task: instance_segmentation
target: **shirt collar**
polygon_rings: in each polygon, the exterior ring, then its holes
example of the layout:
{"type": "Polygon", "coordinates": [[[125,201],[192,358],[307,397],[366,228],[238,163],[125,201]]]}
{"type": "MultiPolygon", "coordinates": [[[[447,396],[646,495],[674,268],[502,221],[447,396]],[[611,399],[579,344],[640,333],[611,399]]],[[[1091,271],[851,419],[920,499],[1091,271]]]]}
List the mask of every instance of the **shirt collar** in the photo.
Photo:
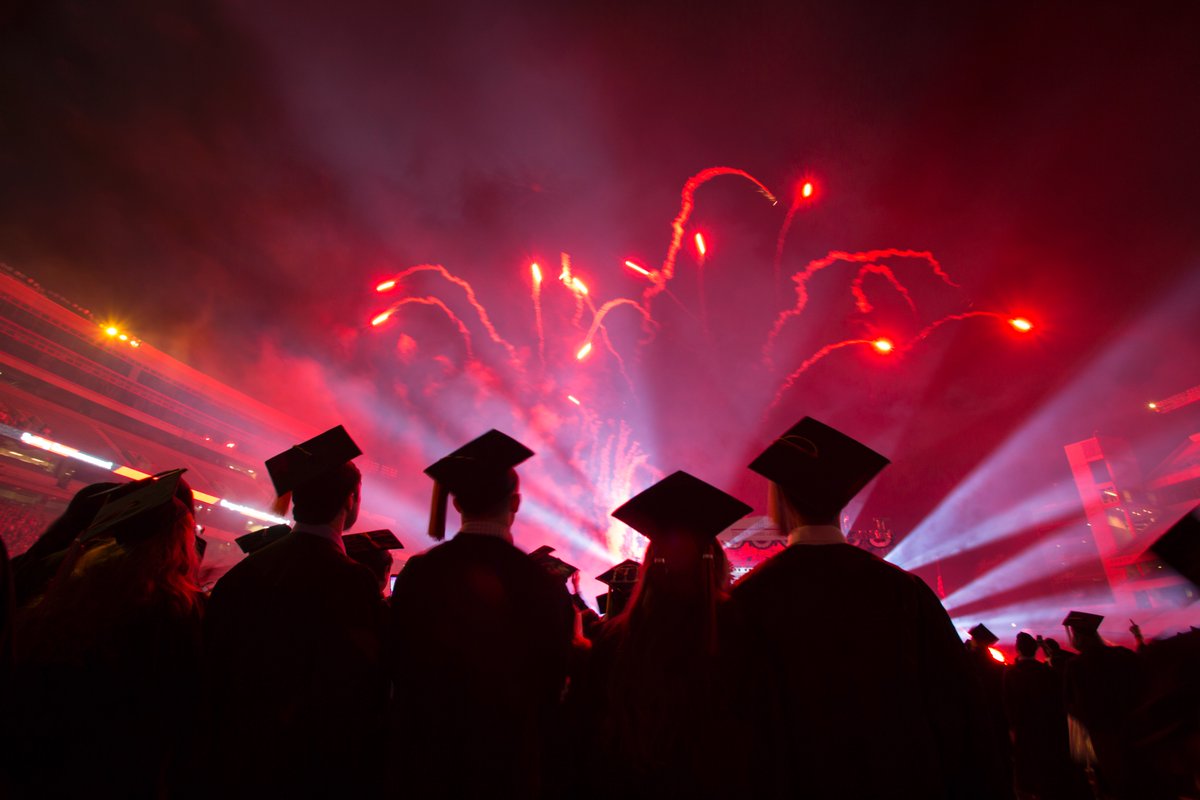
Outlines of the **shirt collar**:
{"type": "Polygon", "coordinates": [[[306,534],[316,536],[331,542],[344,554],[346,553],[345,546],[342,539],[342,531],[328,524],[317,524],[296,522],[293,527],[293,532],[306,534]]]}
{"type": "Polygon", "coordinates": [[[512,544],[513,539],[510,527],[501,523],[482,521],[468,521],[461,524],[460,533],[489,536],[502,539],[512,544]]]}
{"type": "Polygon", "coordinates": [[[788,538],[788,545],[820,545],[845,543],[845,538],[838,526],[826,525],[815,525],[811,526],[799,526],[790,532],[788,538]]]}

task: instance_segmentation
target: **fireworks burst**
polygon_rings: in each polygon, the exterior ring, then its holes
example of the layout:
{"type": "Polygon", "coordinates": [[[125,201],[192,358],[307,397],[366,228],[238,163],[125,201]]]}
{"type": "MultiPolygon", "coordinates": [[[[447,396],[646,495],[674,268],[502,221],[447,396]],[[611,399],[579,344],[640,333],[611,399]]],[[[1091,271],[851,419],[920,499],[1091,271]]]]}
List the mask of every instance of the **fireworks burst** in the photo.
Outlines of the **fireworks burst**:
{"type": "MultiPolygon", "coordinates": [[[[642,396],[627,370],[627,360],[639,359],[663,326],[652,314],[651,300],[666,291],[694,321],[691,310],[668,289],[695,204],[696,191],[711,179],[728,174],[749,181],[773,204],[776,200],[765,185],[743,170],[716,166],[693,175],[682,187],[679,211],[670,225],[671,236],[661,268],[652,270],[631,259],[622,266],[649,280],[639,299],[619,296],[603,300],[602,273],[596,270],[587,282],[573,267],[571,255],[562,251],[557,281],[549,280],[539,263],[529,263],[533,328],[540,371],[531,379],[524,360],[533,342],[518,347],[501,334],[470,283],[437,264],[413,265],[374,285],[374,295],[406,291],[411,280],[426,272],[457,289],[473,313],[458,317],[446,296],[405,294],[369,320],[372,329],[384,331],[407,304],[435,307],[453,324],[465,348],[466,362],[460,369],[461,377],[476,386],[474,405],[500,400],[518,423],[517,436],[528,435],[549,458],[557,458],[576,486],[570,493],[580,515],[590,506],[590,529],[574,533],[584,541],[601,541],[613,559],[639,556],[645,540],[607,516],[610,510],[662,474],[639,439],[636,421],[642,396]],[[479,330],[508,356],[501,364],[487,364],[488,351],[476,352],[472,329],[479,330]],[[610,326],[624,345],[625,353],[615,345],[610,326]],[[635,320],[641,335],[628,337],[635,320]],[[619,374],[624,384],[605,385],[619,374]],[[634,314],[615,314],[626,306],[634,314]]],[[[867,293],[870,278],[882,278],[920,321],[918,302],[896,272],[915,263],[947,287],[960,288],[930,252],[905,249],[878,249],[858,252],[833,251],[808,263],[792,276],[796,294],[794,305],[780,311],[769,328],[764,323],[763,369],[749,365],[756,380],[779,381],[769,408],[776,408],[811,368],[845,348],[866,348],[875,357],[892,361],[907,354],[947,323],[978,317],[995,317],[1023,334],[1034,327],[1027,319],[991,311],[974,310],[947,316],[927,324],[911,337],[858,336],[823,345],[780,378],[772,363],[772,352],[788,324],[802,316],[809,302],[809,283],[816,274],[839,263],[856,267],[846,284],[858,314],[866,318],[876,310],[867,293]]],[[[795,215],[816,196],[811,181],[799,185],[776,240],[775,267],[781,264],[783,246],[795,215]]],[[[422,394],[442,404],[455,366],[445,355],[433,355],[445,370],[436,374],[438,385],[424,388],[422,394]]],[[[417,347],[403,330],[398,351],[406,368],[411,366],[417,347]]],[[[704,233],[693,231],[697,262],[702,268],[710,250],[704,233]]],[[[703,270],[699,282],[700,302],[704,305],[703,270]]],[[[707,316],[701,307],[700,319],[707,335],[707,316]]]]}

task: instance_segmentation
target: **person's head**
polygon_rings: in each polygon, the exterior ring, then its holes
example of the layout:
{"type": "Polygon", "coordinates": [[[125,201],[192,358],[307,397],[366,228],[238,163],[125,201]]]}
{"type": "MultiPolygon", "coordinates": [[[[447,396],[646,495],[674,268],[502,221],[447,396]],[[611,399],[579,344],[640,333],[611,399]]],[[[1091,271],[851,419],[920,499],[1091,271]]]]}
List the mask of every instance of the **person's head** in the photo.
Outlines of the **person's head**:
{"type": "Polygon", "coordinates": [[[453,504],[464,522],[494,522],[508,526],[512,525],[521,502],[519,477],[514,468],[499,471],[495,476],[485,475],[471,481],[464,481],[456,491],[452,491],[453,504]]]}
{"type": "Polygon", "coordinates": [[[715,612],[716,605],[728,592],[730,580],[729,562],[723,548],[716,539],[703,540],[687,535],[658,538],[648,544],[637,582],[622,615],[630,617],[653,615],[662,610],[670,612],[692,609],[701,613],[715,612]]]}
{"type": "Polygon", "coordinates": [[[153,513],[118,524],[101,536],[77,543],[78,557],[66,560],[42,598],[22,612],[20,631],[22,652],[28,652],[33,659],[83,652],[100,643],[140,609],[152,606],[169,609],[180,616],[193,615],[198,610],[199,592],[197,581],[198,558],[195,548],[195,518],[183,501],[174,496],[153,513]]]}
{"type": "Polygon", "coordinates": [[[1053,658],[1061,654],[1062,650],[1060,645],[1055,638],[1047,637],[1041,640],[1041,645],[1049,657],[1053,658]]]}
{"type": "Polygon", "coordinates": [[[106,500],[105,493],[117,488],[120,484],[109,482],[86,485],[74,495],[61,516],[51,523],[46,530],[29,549],[27,558],[42,558],[67,548],[88,526],[106,500]]]}
{"type": "Polygon", "coordinates": [[[358,517],[361,492],[361,473],[353,463],[347,462],[294,487],[292,491],[293,516],[297,523],[312,524],[338,524],[341,529],[351,528],[358,517]]]}
{"type": "Polygon", "coordinates": [[[1104,642],[1098,631],[1098,630],[1075,626],[1068,626],[1067,630],[1070,644],[1078,651],[1082,652],[1104,646],[1104,642]]]}
{"type": "Polygon", "coordinates": [[[1038,648],[1037,640],[1031,635],[1025,632],[1019,632],[1016,637],[1016,649],[1019,656],[1026,658],[1035,658],[1038,648]]]}
{"type": "Polygon", "coordinates": [[[1100,636],[1098,629],[1104,618],[1100,615],[1078,611],[1071,611],[1064,619],[1062,623],[1067,630],[1070,642],[1079,652],[1104,646],[1104,642],[1100,636]]]}
{"type": "Polygon", "coordinates": [[[646,627],[648,635],[668,637],[678,632],[681,641],[693,640],[698,633],[706,648],[715,648],[716,605],[728,589],[729,571],[727,558],[717,536],[751,511],[750,507],[719,489],[683,471],[677,471],[640,493],[612,512],[612,516],[646,536],[649,542],[633,594],[617,622],[631,627],[646,627]]]}
{"type": "Polygon", "coordinates": [[[378,548],[365,548],[359,551],[346,551],[349,558],[367,568],[376,580],[382,593],[386,587],[394,562],[392,554],[389,550],[378,548]]]}
{"type": "Polygon", "coordinates": [[[774,481],[770,481],[768,491],[768,513],[780,532],[785,534],[800,526],[823,525],[839,526],[841,507],[834,502],[822,502],[799,491],[790,491],[774,481]]]}

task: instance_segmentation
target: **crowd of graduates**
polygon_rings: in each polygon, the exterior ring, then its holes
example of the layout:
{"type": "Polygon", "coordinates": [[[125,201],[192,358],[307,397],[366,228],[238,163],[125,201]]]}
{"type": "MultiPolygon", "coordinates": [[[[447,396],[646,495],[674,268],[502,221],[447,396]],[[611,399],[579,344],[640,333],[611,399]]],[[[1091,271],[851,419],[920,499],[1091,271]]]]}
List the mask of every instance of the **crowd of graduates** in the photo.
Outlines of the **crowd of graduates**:
{"type": "Polygon", "coordinates": [[[384,600],[395,537],[387,531],[352,535],[362,498],[357,446],[340,426],[267,461],[276,492],[291,506],[294,525],[261,531],[239,541],[249,553],[204,595],[195,579],[202,554],[189,489],[180,469],[135,483],[88,486],[25,554],[0,564],[0,797],[27,798],[781,798],[1200,798],[1200,661],[1194,632],[1130,651],[1102,641],[1096,615],[1074,612],[1064,621],[1077,654],[1022,633],[1016,663],[1004,667],[988,653],[996,638],[979,625],[965,647],[934,593],[916,577],[846,542],[838,525],[842,508],[889,462],[841,432],[806,417],[771,443],[749,467],[769,480],[768,507],[789,545],[732,586],[719,534],[752,508],[687,472],[672,473],[612,512],[650,540],[642,562],[615,567],[599,616],[578,596],[578,572],[543,548],[530,555],[512,543],[522,501],[517,467],[534,453],[502,432],[489,431],[426,469],[434,484],[429,533],[441,543],[409,559],[384,600]],[[444,540],[449,503],[462,519],[458,533],[444,540]]]}

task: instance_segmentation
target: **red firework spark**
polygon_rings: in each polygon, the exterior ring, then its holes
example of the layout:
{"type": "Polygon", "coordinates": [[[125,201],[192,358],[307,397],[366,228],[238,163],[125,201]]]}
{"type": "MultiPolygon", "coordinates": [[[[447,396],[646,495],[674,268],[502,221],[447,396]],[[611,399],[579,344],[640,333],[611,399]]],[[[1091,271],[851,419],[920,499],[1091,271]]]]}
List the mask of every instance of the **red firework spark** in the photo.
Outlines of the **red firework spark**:
{"type": "Polygon", "coordinates": [[[908,290],[896,277],[890,268],[884,265],[872,264],[866,264],[860,269],[851,286],[851,291],[855,298],[858,310],[862,313],[868,313],[873,310],[873,306],[867,298],[863,286],[865,277],[869,274],[877,274],[883,276],[905,300],[914,314],[918,313],[915,304],[908,290]]]}
{"type": "Polygon", "coordinates": [[[906,353],[918,344],[926,339],[935,331],[946,323],[980,317],[988,317],[997,319],[1012,325],[1007,315],[992,311],[972,311],[950,315],[937,320],[918,332],[899,352],[906,353]]]}
{"type": "Polygon", "coordinates": [[[704,170],[689,178],[682,189],[680,211],[672,223],[672,238],[662,268],[652,276],[652,284],[643,292],[643,300],[647,305],[653,297],[665,290],[667,284],[673,277],[677,255],[682,245],[686,224],[694,208],[695,202],[694,198],[696,190],[702,185],[713,178],[724,175],[735,175],[746,179],[756,185],[761,193],[774,204],[777,200],[767,187],[747,172],[732,167],[713,167],[704,170]]]}
{"type": "Polygon", "coordinates": [[[870,264],[888,258],[911,258],[925,261],[936,276],[949,286],[957,288],[959,287],[942,268],[931,252],[902,249],[882,249],[850,253],[843,251],[832,251],[824,257],[809,262],[804,269],[791,277],[795,284],[797,298],[794,307],[781,313],[775,322],[764,346],[763,352],[764,362],[771,364],[770,352],[776,339],[789,319],[802,313],[808,301],[807,284],[810,278],[818,272],[836,263],[870,264]]]}
{"type": "Polygon", "coordinates": [[[404,305],[415,304],[437,307],[455,324],[463,338],[468,358],[474,358],[470,331],[459,317],[440,299],[430,296],[422,297],[406,297],[392,305],[387,311],[379,315],[372,321],[373,325],[381,324],[404,305]]]}
{"type": "Polygon", "coordinates": [[[869,346],[880,352],[887,352],[879,346],[879,342],[887,340],[873,339],[851,339],[830,344],[823,347],[807,359],[795,370],[788,376],[778,390],[768,409],[774,409],[782,399],[785,393],[793,386],[797,379],[811,367],[833,352],[848,346],[859,345],[869,346]]]}
{"type": "Polygon", "coordinates": [[[449,282],[461,287],[464,291],[468,301],[475,311],[492,341],[504,347],[514,365],[520,366],[520,360],[514,347],[500,335],[492,323],[486,309],[478,300],[474,290],[469,282],[451,273],[443,265],[431,264],[423,264],[407,268],[392,279],[398,283],[407,277],[417,273],[427,271],[436,273],[449,282]]]}

